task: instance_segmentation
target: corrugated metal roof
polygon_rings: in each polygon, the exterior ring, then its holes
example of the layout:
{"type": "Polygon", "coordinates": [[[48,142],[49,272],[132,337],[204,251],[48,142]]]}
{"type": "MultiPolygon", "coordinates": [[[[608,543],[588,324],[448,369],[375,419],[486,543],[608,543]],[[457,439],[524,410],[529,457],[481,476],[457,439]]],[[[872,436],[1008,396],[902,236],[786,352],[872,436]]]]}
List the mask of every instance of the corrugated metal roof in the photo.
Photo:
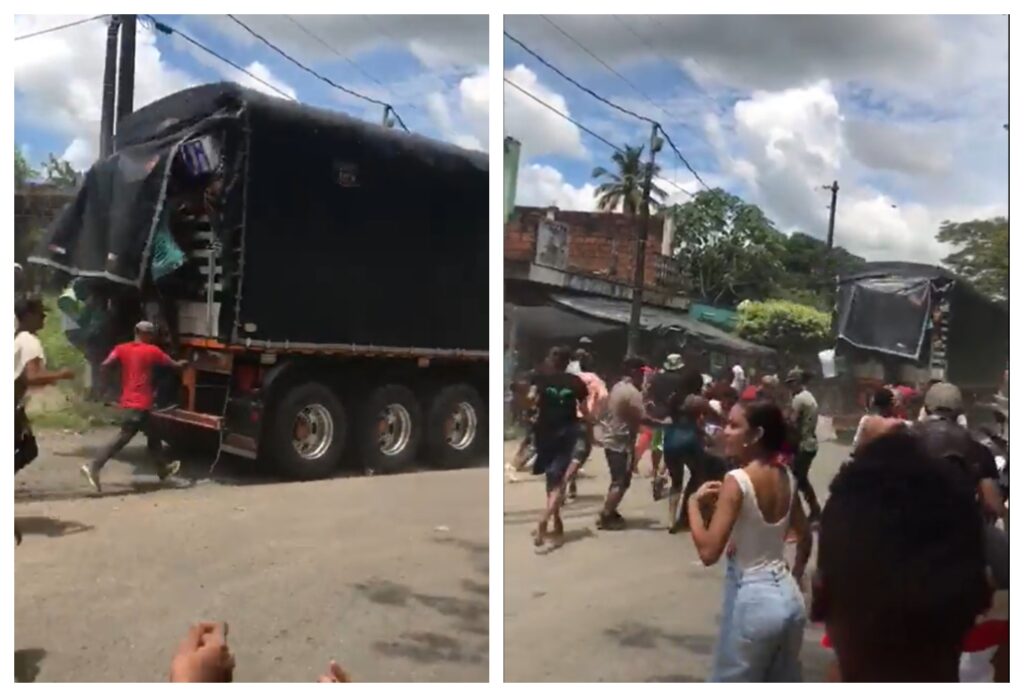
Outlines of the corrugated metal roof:
{"type": "MultiPolygon", "coordinates": [[[[641,314],[641,324],[644,329],[651,331],[675,331],[692,335],[710,346],[716,347],[729,351],[767,356],[775,353],[774,349],[756,344],[689,317],[687,313],[669,309],[644,305],[641,314]]],[[[628,325],[631,307],[628,302],[606,298],[552,294],[552,300],[558,304],[585,315],[602,320],[628,325]]]]}

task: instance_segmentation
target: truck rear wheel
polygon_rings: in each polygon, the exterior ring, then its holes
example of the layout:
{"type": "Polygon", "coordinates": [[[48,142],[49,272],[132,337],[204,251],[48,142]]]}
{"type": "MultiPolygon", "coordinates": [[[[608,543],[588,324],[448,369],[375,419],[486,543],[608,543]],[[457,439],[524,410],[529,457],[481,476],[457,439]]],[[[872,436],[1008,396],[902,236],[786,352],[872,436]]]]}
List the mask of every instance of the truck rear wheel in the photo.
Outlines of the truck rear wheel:
{"type": "Polygon", "coordinates": [[[324,479],[335,473],[341,465],[347,432],[347,417],[343,404],[332,390],[320,383],[308,382],[291,387],[275,405],[266,438],[266,445],[277,469],[287,477],[300,480],[324,479]]]}
{"type": "Polygon", "coordinates": [[[481,446],[486,440],[486,429],[483,402],[476,390],[464,383],[443,388],[432,399],[428,410],[426,439],[430,464],[441,467],[454,468],[468,466],[481,453],[481,446]]]}
{"type": "Polygon", "coordinates": [[[423,433],[422,412],[413,391],[401,385],[391,383],[372,390],[362,408],[358,429],[355,438],[366,468],[380,472],[391,472],[409,466],[415,459],[423,433]]]}

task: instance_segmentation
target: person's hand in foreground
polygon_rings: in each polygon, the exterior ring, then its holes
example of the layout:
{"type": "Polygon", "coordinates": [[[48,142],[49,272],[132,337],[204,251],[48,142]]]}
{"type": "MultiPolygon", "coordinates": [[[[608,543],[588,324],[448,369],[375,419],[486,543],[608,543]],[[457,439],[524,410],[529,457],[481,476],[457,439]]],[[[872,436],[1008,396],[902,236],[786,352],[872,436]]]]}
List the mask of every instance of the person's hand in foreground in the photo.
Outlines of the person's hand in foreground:
{"type": "Polygon", "coordinates": [[[329,668],[327,673],[319,677],[317,683],[345,683],[352,682],[349,676],[336,662],[332,660],[329,665],[329,668]]]}
{"type": "Polygon", "coordinates": [[[201,622],[190,627],[187,635],[179,646],[171,664],[170,682],[232,682],[235,659],[227,644],[227,623],[201,622]]]}

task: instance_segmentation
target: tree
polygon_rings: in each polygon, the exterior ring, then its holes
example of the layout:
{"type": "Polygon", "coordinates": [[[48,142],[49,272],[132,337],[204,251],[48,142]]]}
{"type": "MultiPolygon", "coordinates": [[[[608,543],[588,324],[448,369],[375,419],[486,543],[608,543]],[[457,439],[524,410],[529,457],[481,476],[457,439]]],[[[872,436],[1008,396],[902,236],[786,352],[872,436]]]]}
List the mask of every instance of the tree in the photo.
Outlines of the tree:
{"type": "Polygon", "coordinates": [[[15,178],[16,190],[24,187],[27,183],[38,176],[38,171],[33,168],[25,157],[20,147],[16,147],[15,152],[15,178]]]}
{"type": "Polygon", "coordinates": [[[770,300],[762,302],[746,301],[739,305],[736,332],[742,338],[764,345],[774,347],[780,351],[783,363],[793,362],[794,357],[819,350],[827,345],[831,338],[831,318],[829,314],[812,307],[782,300],[770,300]]]}
{"type": "MultiPolygon", "coordinates": [[[[603,167],[596,167],[592,172],[592,178],[607,179],[597,187],[595,194],[599,211],[611,211],[620,210],[629,215],[635,215],[641,211],[643,185],[647,173],[651,171],[651,164],[643,162],[644,146],[633,147],[625,144],[623,152],[617,152],[611,157],[618,171],[610,171],[603,167]]],[[[667,193],[652,183],[650,193],[652,207],[659,208],[667,193]]],[[[651,177],[659,175],[660,167],[655,163],[651,177]]]]}
{"type": "Polygon", "coordinates": [[[50,184],[63,189],[72,189],[77,188],[79,181],[79,173],[74,169],[70,163],[65,160],[58,158],[51,153],[47,161],[43,166],[45,174],[45,181],[50,184]]]}
{"type": "Polygon", "coordinates": [[[968,280],[980,292],[998,300],[1007,300],[1009,293],[1009,232],[1008,219],[1004,217],[956,223],[944,220],[936,237],[938,241],[956,246],[957,250],[943,259],[943,263],[954,272],[968,280]]]}
{"type": "Polygon", "coordinates": [[[692,296],[697,300],[709,303],[733,305],[744,299],[769,297],[775,290],[783,272],[781,261],[785,247],[785,237],[758,207],[720,189],[699,191],[688,203],[674,207],[675,236],[672,253],[680,262],[692,296]]]}
{"type": "Polygon", "coordinates": [[[829,255],[824,241],[798,231],[789,235],[785,241],[781,261],[783,271],[775,297],[827,310],[831,307],[831,289],[835,282],[835,277],[862,269],[866,262],[863,258],[852,254],[840,247],[835,247],[829,255]]]}

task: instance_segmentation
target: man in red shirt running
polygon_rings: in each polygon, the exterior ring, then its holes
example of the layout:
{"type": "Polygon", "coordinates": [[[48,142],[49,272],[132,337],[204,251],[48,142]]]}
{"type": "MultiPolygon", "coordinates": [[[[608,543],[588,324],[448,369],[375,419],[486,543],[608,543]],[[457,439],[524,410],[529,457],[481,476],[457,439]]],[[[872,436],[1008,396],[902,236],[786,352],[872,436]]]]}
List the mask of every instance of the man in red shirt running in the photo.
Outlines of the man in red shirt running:
{"type": "Polygon", "coordinates": [[[93,462],[82,466],[81,471],[89,483],[97,492],[101,491],[99,473],[106,462],[119,452],[141,431],[146,434],[148,451],[156,463],[158,475],[161,481],[175,474],[181,466],[179,461],[167,463],[163,457],[161,440],[150,429],[150,418],[154,403],[154,391],[152,382],[153,368],[159,366],[185,367],[186,361],[176,362],[161,349],[154,344],[155,330],[152,322],[142,321],[135,326],[135,341],[117,345],[101,365],[101,370],[120,362],[122,388],[119,406],[127,412],[117,438],[103,450],[93,462]]]}

